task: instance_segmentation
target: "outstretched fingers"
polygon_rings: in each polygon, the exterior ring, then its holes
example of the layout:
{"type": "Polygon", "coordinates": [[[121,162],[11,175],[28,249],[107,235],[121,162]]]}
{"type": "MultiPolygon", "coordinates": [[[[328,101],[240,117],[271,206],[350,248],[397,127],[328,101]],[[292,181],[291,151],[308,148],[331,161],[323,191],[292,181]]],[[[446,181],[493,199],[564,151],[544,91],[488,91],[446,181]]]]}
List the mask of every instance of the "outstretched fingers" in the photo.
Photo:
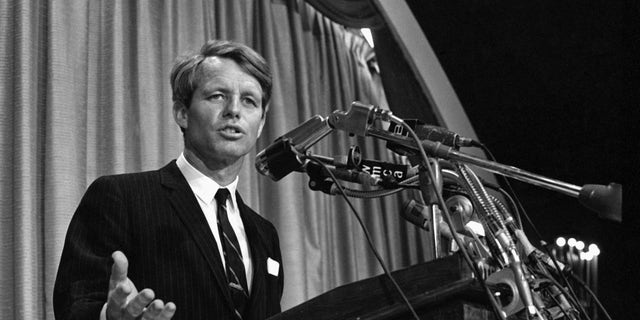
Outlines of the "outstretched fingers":
{"type": "Polygon", "coordinates": [[[107,305],[107,311],[111,313],[117,312],[122,309],[123,309],[127,302],[128,297],[132,292],[131,287],[123,283],[116,286],[115,290],[111,291],[108,298],[107,305]]]}
{"type": "Polygon", "coordinates": [[[125,255],[119,251],[115,251],[112,255],[113,263],[109,283],[109,288],[108,299],[106,307],[106,318],[110,320],[113,319],[135,319],[142,316],[142,319],[149,319],[168,320],[172,318],[176,311],[176,307],[174,303],[170,302],[166,304],[161,300],[155,300],[155,294],[152,290],[148,288],[138,292],[134,284],[128,277],[128,261],[125,255]]]}
{"type": "Polygon", "coordinates": [[[172,302],[170,302],[165,305],[165,306],[159,317],[156,318],[159,320],[168,320],[172,318],[176,311],[176,307],[174,303],[172,302]]]}
{"type": "Polygon", "coordinates": [[[126,314],[135,317],[133,318],[140,316],[143,312],[146,307],[155,297],[154,292],[150,289],[144,289],[137,295],[130,300],[127,304],[125,308],[126,314]]]}
{"type": "Polygon", "coordinates": [[[176,308],[174,303],[170,302],[165,305],[162,301],[158,299],[153,301],[147,308],[142,315],[142,319],[148,320],[152,319],[161,320],[167,320],[172,318],[175,313],[176,308]]]}

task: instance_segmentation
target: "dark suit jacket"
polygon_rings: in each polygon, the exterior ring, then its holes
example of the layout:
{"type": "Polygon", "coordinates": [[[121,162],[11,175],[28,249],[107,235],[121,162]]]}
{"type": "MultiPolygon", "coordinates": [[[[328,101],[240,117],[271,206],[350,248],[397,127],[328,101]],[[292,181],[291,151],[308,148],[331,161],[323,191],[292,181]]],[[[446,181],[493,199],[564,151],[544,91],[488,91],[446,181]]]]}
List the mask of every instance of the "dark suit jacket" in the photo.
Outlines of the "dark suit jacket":
{"type": "MultiPolygon", "coordinates": [[[[89,187],[73,217],[68,230],[55,284],[53,301],[56,319],[99,319],[99,312],[107,299],[108,283],[112,264],[111,253],[116,250],[124,252],[129,261],[128,275],[138,289],[152,288],[158,298],[166,302],[172,301],[178,306],[174,319],[233,319],[232,303],[216,242],[194,194],[173,160],[166,166],[156,171],[101,177],[89,187]]],[[[279,312],[283,286],[283,274],[278,236],[274,226],[245,205],[238,195],[238,205],[248,238],[254,270],[250,301],[245,319],[264,319],[279,312]],[[267,273],[268,257],[280,263],[278,277],[267,273]]]]}

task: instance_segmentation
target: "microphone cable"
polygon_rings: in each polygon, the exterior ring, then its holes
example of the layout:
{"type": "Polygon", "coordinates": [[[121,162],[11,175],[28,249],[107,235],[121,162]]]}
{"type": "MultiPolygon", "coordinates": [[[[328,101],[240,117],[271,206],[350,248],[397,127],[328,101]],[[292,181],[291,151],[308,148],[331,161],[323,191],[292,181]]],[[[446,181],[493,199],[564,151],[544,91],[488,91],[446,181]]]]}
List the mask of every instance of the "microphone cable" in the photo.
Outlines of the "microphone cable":
{"type": "MultiPolygon", "coordinates": [[[[588,319],[590,318],[587,312],[579,301],[575,292],[564,273],[560,269],[558,262],[555,257],[551,254],[546,242],[541,240],[541,245],[546,255],[550,257],[560,277],[568,289],[568,295],[584,316],[588,319]]],[[[525,218],[538,239],[542,239],[542,235],[537,228],[527,213],[509,181],[506,177],[501,176],[507,190],[514,197],[507,197],[514,202],[519,210],[516,210],[516,217],[522,229],[522,224],[520,220],[520,213],[525,218]]],[[[476,141],[477,146],[481,148],[484,151],[491,161],[498,162],[487,146],[480,142],[476,141]]],[[[598,303],[605,315],[609,315],[602,305],[598,303]]]]}
{"type": "MultiPolygon", "coordinates": [[[[406,189],[404,188],[389,189],[371,190],[361,190],[348,188],[343,186],[342,188],[347,196],[357,198],[367,199],[384,197],[392,195],[400,192],[406,189]]],[[[335,194],[340,193],[338,189],[335,194]]],[[[332,196],[335,193],[331,192],[332,196]]]]}
{"type": "MultiPolygon", "coordinates": [[[[407,189],[419,189],[419,185],[413,183],[418,182],[418,176],[413,176],[415,177],[408,178],[398,183],[397,184],[398,188],[389,189],[385,189],[365,190],[354,189],[342,186],[342,190],[343,189],[347,196],[357,198],[367,199],[384,197],[396,194],[403,191],[407,189]]],[[[335,192],[333,188],[329,190],[328,194],[334,195],[341,192],[340,191],[337,186],[335,192]]],[[[305,156],[310,158],[310,155],[305,156]]],[[[334,185],[336,184],[334,181],[334,185]]]]}
{"type": "MultiPolygon", "coordinates": [[[[460,237],[455,233],[453,233],[453,238],[460,249],[466,262],[473,271],[485,292],[491,305],[496,317],[502,320],[506,320],[506,316],[499,306],[494,295],[491,292],[484,279],[477,265],[473,262],[460,237]]],[[[411,127],[401,119],[393,117],[395,122],[402,125],[407,131],[415,142],[419,151],[421,157],[429,174],[430,181],[436,181],[435,173],[430,163],[429,158],[426,153],[420,139],[411,127]]],[[[432,187],[437,197],[438,202],[442,208],[441,209],[445,221],[451,230],[455,230],[452,221],[451,215],[441,192],[437,188],[436,183],[431,183],[432,187]]]]}
{"type": "Polygon", "coordinates": [[[608,320],[612,320],[611,316],[608,313],[595,294],[582,279],[581,279],[572,272],[568,273],[571,277],[571,278],[578,282],[589,294],[608,320]]]}
{"type": "Polygon", "coordinates": [[[306,157],[323,167],[328,173],[343,197],[352,211],[363,231],[366,239],[370,248],[383,270],[394,286],[411,313],[416,320],[420,320],[420,319],[404,292],[391,274],[384,261],[375,247],[369,231],[366,227],[360,215],[349,199],[345,191],[333,173],[327,167],[323,162],[313,156],[307,153],[306,157]]]}

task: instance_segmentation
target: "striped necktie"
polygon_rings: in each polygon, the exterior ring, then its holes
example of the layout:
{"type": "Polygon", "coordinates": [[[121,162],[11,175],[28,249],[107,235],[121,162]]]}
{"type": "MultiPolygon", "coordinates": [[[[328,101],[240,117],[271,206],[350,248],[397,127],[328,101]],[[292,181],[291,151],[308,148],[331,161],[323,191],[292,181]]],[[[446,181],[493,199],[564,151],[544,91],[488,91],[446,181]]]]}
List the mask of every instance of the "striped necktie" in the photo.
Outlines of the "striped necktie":
{"type": "Polygon", "coordinates": [[[235,308],[235,312],[239,319],[242,319],[248,299],[248,291],[246,275],[238,240],[229,221],[226,208],[227,199],[231,198],[228,189],[222,188],[217,191],[215,197],[217,204],[217,223],[223,250],[223,254],[226,264],[226,272],[228,281],[228,285],[235,308]]]}

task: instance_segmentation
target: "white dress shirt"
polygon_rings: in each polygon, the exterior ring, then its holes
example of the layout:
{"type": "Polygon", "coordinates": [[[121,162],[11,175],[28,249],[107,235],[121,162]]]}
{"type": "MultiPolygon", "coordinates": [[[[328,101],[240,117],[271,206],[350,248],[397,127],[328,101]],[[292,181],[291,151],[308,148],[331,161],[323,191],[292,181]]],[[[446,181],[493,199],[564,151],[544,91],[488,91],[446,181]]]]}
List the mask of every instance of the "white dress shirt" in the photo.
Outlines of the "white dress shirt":
{"type": "Polygon", "coordinates": [[[182,153],[176,162],[178,167],[186,179],[197,199],[216,241],[219,253],[224,266],[226,269],[226,263],[224,259],[223,250],[217,225],[217,205],[215,199],[215,195],[220,188],[226,188],[229,190],[231,197],[227,202],[226,206],[229,221],[237,237],[241,251],[246,275],[248,290],[251,291],[253,270],[248,242],[245,230],[237,204],[236,193],[238,177],[230,184],[226,186],[221,186],[216,182],[199,171],[188,162],[182,153]]]}

